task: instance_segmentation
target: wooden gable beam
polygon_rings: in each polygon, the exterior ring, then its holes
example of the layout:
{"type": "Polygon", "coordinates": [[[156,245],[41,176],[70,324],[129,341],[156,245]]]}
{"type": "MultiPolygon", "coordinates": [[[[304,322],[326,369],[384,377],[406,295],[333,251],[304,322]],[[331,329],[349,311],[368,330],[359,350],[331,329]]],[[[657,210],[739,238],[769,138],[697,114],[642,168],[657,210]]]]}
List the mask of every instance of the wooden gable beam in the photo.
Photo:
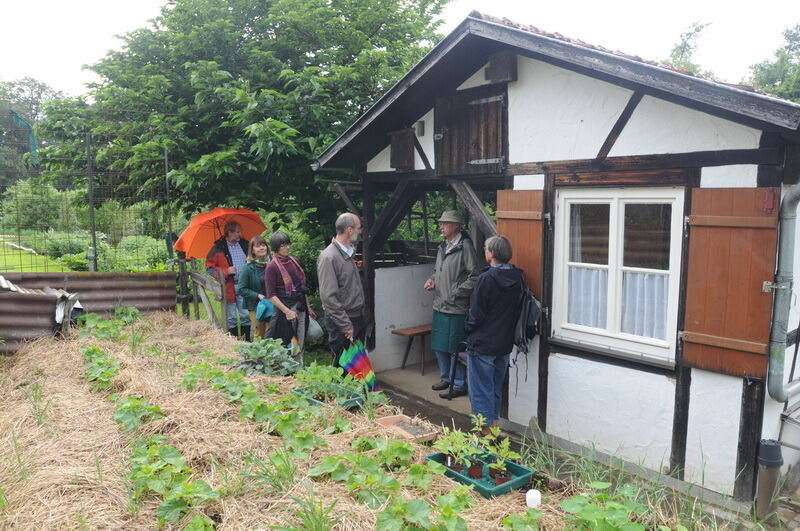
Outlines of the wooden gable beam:
{"type": "Polygon", "coordinates": [[[644,95],[639,91],[635,91],[631,96],[626,106],[618,118],[598,153],[595,159],[605,159],[610,151],[644,95]]]}
{"type": "Polygon", "coordinates": [[[448,183],[464,203],[480,231],[488,238],[497,234],[496,226],[494,222],[485,210],[482,203],[470,185],[466,181],[451,179],[448,183]]]}
{"type": "Polygon", "coordinates": [[[366,239],[370,248],[373,252],[382,246],[406,215],[408,210],[416,200],[419,193],[419,191],[414,184],[408,181],[401,181],[396,187],[392,195],[389,200],[383,208],[373,227],[369,227],[368,235],[366,239]]]}
{"type": "Polygon", "coordinates": [[[757,149],[741,149],[646,155],[610,157],[603,159],[582,159],[559,161],[515,163],[507,165],[506,174],[510,176],[543,173],[564,173],[571,172],[588,173],[593,172],[647,170],[667,168],[690,168],[744,164],[767,165],[782,165],[784,156],[779,148],[759,148],[757,149]]]}
{"type": "Polygon", "coordinates": [[[334,182],[329,186],[329,190],[335,191],[341,198],[346,204],[350,212],[362,217],[359,209],[355,205],[353,201],[350,198],[343,186],[339,182],[334,182]]]}

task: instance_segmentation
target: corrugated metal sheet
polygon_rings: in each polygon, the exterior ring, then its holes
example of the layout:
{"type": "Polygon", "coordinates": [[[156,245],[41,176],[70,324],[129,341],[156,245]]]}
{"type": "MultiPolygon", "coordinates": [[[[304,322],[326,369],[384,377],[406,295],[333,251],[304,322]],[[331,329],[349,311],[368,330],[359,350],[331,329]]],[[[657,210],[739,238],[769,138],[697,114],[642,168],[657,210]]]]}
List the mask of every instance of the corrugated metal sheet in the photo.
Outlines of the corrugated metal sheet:
{"type": "MultiPolygon", "coordinates": [[[[174,311],[176,306],[176,274],[172,272],[116,273],[94,273],[71,272],[67,273],[16,273],[4,274],[5,279],[21,287],[32,289],[54,288],[78,294],[78,299],[86,312],[105,314],[112,313],[118,306],[133,306],[144,312],[167,310],[174,311]]],[[[53,334],[57,326],[55,322],[55,307],[58,300],[56,296],[20,293],[0,290],[0,337],[6,342],[0,345],[0,354],[9,354],[17,350],[22,341],[53,334]]]]}

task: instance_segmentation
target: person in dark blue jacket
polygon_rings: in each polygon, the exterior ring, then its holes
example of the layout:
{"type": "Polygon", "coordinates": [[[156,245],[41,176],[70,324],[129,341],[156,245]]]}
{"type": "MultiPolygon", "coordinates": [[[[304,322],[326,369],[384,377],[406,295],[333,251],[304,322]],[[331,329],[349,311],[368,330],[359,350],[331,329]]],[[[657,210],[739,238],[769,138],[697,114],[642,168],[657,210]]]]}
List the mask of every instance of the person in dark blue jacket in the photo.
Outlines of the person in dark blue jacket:
{"type": "Polygon", "coordinates": [[[512,256],[512,248],[508,239],[503,236],[494,236],[486,240],[484,248],[486,261],[491,265],[479,275],[471,295],[468,315],[464,325],[467,335],[468,369],[468,391],[473,415],[481,414],[486,420],[486,428],[497,425],[500,409],[509,356],[513,347],[515,325],[518,317],[520,297],[524,286],[522,271],[508,263],[512,256]]]}

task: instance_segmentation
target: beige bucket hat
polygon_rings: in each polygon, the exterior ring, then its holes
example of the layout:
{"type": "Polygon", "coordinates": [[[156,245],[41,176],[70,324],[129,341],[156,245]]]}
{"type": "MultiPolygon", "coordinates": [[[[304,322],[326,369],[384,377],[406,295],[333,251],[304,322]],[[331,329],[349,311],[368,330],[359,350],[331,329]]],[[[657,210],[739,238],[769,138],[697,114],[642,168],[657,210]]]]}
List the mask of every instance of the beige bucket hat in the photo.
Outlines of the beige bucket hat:
{"type": "Polygon", "coordinates": [[[438,222],[448,222],[455,223],[463,225],[464,221],[462,215],[456,210],[448,210],[444,211],[438,220],[438,222]]]}

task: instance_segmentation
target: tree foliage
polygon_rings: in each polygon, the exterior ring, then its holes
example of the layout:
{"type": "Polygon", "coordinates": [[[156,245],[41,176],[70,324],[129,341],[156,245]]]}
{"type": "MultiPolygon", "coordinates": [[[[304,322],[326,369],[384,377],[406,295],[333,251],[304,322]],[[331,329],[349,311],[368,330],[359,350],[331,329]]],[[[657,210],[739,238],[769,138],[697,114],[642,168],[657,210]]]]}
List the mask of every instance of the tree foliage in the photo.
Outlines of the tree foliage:
{"type": "Polygon", "coordinates": [[[701,76],[713,78],[714,76],[712,72],[708,70],[704,70],[698,63],[694,62],[694,54],[697,48],[697,43],[704,29],[708,27],[710,23],[693,22],[685,32],[681,33],[679,40],[673,47],[669,57],[664,63],[670,66],[701,76]]]}
{"type": "Polygon", "coordinates": [[[31,77],[24,77],[14,81],[4,82],[0,81],[0,100],[8,103],[10,107],[18,112],[27,120],[33,124],[43,119],[43,106],[46,101],[64,97],[63,93],[44,83],[31,77]]]}
{"type": "Polygon", "coordinates": [[[44,151],[50,170],[66,170],[63,158],[73,152],[78,165],[83,151],[80,132],[88,129],[96,139],[98,171],[125,171],[129,177],[123,185],[131,195],[164,189],[163,155],[165,146],[169,150],[171,186],[177,191],[177,204],[192,210],[219,204],[238,205],[281,211],[287,202],[299,210],[315,205],[326,217],[341,206],[315,182],[308,164],[420,58],[437,39],[438,16],[446,0],[170,0],[150,25],[125,35],[123,46],[90,67],[103,81],[91,86],[88,99],[61,99],[50,104],[39,134],[60,138],[44,151]]]}
{"type": "Polygon", "coordinates": [[[751,67],[752,73],[752,83],[756,88],[786,99],[800,102],[800,23],[783,32],[785,42],[775,53],[773,59],[766,60],[751,67]]]}

